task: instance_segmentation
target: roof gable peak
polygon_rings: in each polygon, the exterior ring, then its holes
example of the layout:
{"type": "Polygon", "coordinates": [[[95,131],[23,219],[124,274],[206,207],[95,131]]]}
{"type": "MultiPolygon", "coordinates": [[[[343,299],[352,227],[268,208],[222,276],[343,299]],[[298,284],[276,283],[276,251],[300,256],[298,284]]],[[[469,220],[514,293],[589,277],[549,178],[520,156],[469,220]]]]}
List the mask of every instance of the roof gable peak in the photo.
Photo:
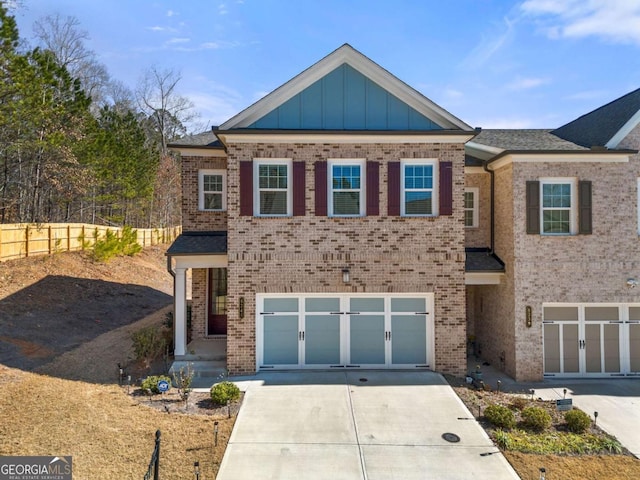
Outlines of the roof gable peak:
{"type": "Polygon", "coordinates": [[[227,121],[220,126],[220,130],[225,130],[247,128],[341,66],[345,64],[352,68],[384,90],[420,114],[433,122],[443,129],[468,131],[473,130],[470,126],[437,105],[426,97],[397,78],[351,46],[346,43],[278,88],[227,121]]]}

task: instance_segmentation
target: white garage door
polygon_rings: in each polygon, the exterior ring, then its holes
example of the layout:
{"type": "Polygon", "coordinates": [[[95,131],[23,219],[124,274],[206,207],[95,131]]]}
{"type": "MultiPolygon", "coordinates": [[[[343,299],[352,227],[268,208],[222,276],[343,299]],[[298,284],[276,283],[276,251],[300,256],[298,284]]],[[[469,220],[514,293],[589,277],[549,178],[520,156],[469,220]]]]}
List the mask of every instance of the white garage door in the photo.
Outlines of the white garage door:
{"type": "Polygon", "coordinates": [[[324,295],[257,295],[256,302],[257,348],[257,368],[264,369],[316,368],[323,369],[358,368],[430,368],[433,363],[433,294],[393,294],[385,295],[365,294],[357,295],[328,294],[324,295]]]}
{"type": "Polygon", "coordinates": [[[572,377],[591,376],[630,376],[640,375],[640,306],[627,304],[548,304],[543,307],[544,369],[545,376],[568,376],[572,377]]]}

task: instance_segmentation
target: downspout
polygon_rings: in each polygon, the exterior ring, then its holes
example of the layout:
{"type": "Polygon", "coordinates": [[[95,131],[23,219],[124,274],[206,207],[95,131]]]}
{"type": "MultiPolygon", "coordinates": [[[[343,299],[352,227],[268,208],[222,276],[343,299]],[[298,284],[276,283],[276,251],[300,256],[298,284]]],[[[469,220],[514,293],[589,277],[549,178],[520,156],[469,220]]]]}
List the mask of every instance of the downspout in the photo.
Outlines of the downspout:
{"type": "Polygon", "coordinates": [[[167,270],[170,275],[175,279],[176,274],[172,267],[172,257],[169,255],[167,255],[167,270]]]}
{"type": "Polygon", "coordinates": [[[495,192],[494,194],[495,186],[495,182],[494,171],[488,168],[489,161],[483,161],[483,166],[484,170],[490,174],[490,240],[490,249],[489,254],[494,255],[495,243],[495,192]]]}

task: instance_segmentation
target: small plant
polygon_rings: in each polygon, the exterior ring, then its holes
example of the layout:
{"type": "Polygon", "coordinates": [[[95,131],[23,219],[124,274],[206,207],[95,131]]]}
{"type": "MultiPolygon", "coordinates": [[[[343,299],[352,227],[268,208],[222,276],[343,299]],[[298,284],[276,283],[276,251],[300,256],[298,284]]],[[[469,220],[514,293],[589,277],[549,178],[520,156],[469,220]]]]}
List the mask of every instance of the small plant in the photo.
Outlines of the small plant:
{"type": "Polygon", "coordinates": [[[498,447],[504,450],[510,450],[512,446],[512,440],[510,435],[502,429],[497,429],[494,433],[495,440],[498,447]]]}
{"type": "Polygon", "coordinates": [[[153,360],[163,354],[166,344],[166,339],[162,332],[156,326],[148,326],[134,332],[131,336],[135,355],[137,360],[144,360],[148,368],[153,360]]]}
{"type": "Polygon", "coordinates": [[[141,385],[142,391],[148,391],[154,394],[162,393],[158,389],[158,382],[162,380],[168,382],[171,386],[171,379],[167,376],[162,375],[160,376],[149,376],[144,379],[141,385]]]}
{"type": "Polygon", "coordinates": [[[515,410],[521,411],[527,406],[528,402],[527,398],[521,397],[515,397],[512,401],[510,406],[515,410]]]}
{"type": "Polygon", "coordinates": [[[575,409],[569,410],[571,411],[566,412],[564,417],[567,424],[568,430],[575,433],[583,433],[587,431],[591,425],[591,419],[588,414],[587,414],[581,410],[575,409]]]}
{"type": "Polygon", "coordinates": [[[97,232],[94,234],[95,240],[93,251],[93,255],[96,260],[101,261],[106,261],[115,256],[120,255],[132,256],[140,252],[142,248],[137,242],[137,232],[129,226],[125,226],[122,230],[120,237],[115,233],[108,229],[105,234],[104,238],[98,239],[97,232]]]}
{"type": "Polygon", "coordinates": [[[190,392],[192,391],[191,386],[195,372],[194,371],[191,363],[189,363],[185,370],[185,367],[181,367],[178,372],[174,371],[173,374],[173,378],[179,394],[182,400],[187,403],[190,392]]]}
{"type": "Polygon", "coordinates": [[[214,404],[219,405],[226,405],[231,402],[238,400],[240,397],[240,390],[234,383],[227,381],[223,381],[213,386],[210,391],[211,397],[214,404]]]}
{"type": "Polygon", "coordinates": [[[550,426],[552,421],[551,417],[547,411],[544,408],[532,406],[534,407],[528,407],[523,409],[521,414],[522,416],[524,426],[531,430],[539,432],[544,430],[550,426]]]}
{"type": "Polygon", "coordinates": [[[484,415],[487,420],[497,427],[509,429],[513,428],[515,426],[516,422],[514,414],[508,407],[496,404],[487,406],[484,412],[484,415]]]}

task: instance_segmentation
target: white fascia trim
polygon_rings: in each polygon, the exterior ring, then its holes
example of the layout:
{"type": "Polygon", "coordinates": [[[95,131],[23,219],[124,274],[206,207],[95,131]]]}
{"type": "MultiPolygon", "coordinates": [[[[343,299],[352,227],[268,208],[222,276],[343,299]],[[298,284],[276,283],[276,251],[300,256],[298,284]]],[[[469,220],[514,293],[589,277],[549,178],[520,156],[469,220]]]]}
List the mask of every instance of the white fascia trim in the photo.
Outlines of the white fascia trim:
{"type": "Polygon", "coordinates": [[[505,150],[501,148],[489,146],[472,141],[470,141],[465,145],[465,149],[470,151],[466,153],[472,154],[477,153],[481,154],[485,154],[489,153],[493,156],[503,153],[505,150]]]}
{"type": "Polygon", "coordinates": [[[252,144],[261,143],[291,143],[314,144],[398,144],[405,143],[416,144],[453,143],[457,144],[464,143],[474,136],[471,134],[450,134],[446,135],[430,134],[421,135],[405,134],[385,134],[381,135],[352,133],[337,134],[315,133],[293,133],[281,134],[277,133],[271,134],[230,134],[219,134],[224,143],[252,144]]]}
{"type": "Polygon", "coordinates": [[[616,132],[616,134],[604,145],[608,148],[613,149],[617,148],[619,144],[640,122],[640,109],[626,122],[621,129],[616,132]]]}
{"type": "Polygon", "coordinates": [[[226,158],[227,156],[226,152],[220,149],[192,148],[170,147],[170,151],[171,150],[179,152],[181,156],[186,157],[207,157],[226,158]]]}
{"type": "Polygon", "coordinates": [[[226,268],[228,265],[228,254],[220,254],[218,255],[173,255],[171,256],[175,263],[174,268],[226,268]]]}
{"type": "Polygon", "coordinates": [[[488,174],[488,173],[483,167],[475,166],[465,166],[464,169],[464,173],[467,174],[488,174]]]}
{"type": "Polygon", "coordinates": [[[218,129],[223,130],[246,127],[270,112],[344,63],[349,65],[416,110],[447,129],[474,130],[470,126],[440,107],[359,52],[349,45],[345,44],[249,107],[222,124],[218,129]]]}
{"type": "Polygon", "coordinates": [[[502,277],[504,277],[504,273],[490,272],[465,272],[465,285],[496,285],[500,284],[502,277]]]}
{"type": "Polygon", "coordinates": [[[629,154],[613,154],[609,153],[603,156],[599,156],[590,151],[586,151],[586,153],[578,153],[574,152],[547,154],[515,154],[507,155],[488,165],[491,170],[495,170],[512,163],[629,163],[629,154]]]}

